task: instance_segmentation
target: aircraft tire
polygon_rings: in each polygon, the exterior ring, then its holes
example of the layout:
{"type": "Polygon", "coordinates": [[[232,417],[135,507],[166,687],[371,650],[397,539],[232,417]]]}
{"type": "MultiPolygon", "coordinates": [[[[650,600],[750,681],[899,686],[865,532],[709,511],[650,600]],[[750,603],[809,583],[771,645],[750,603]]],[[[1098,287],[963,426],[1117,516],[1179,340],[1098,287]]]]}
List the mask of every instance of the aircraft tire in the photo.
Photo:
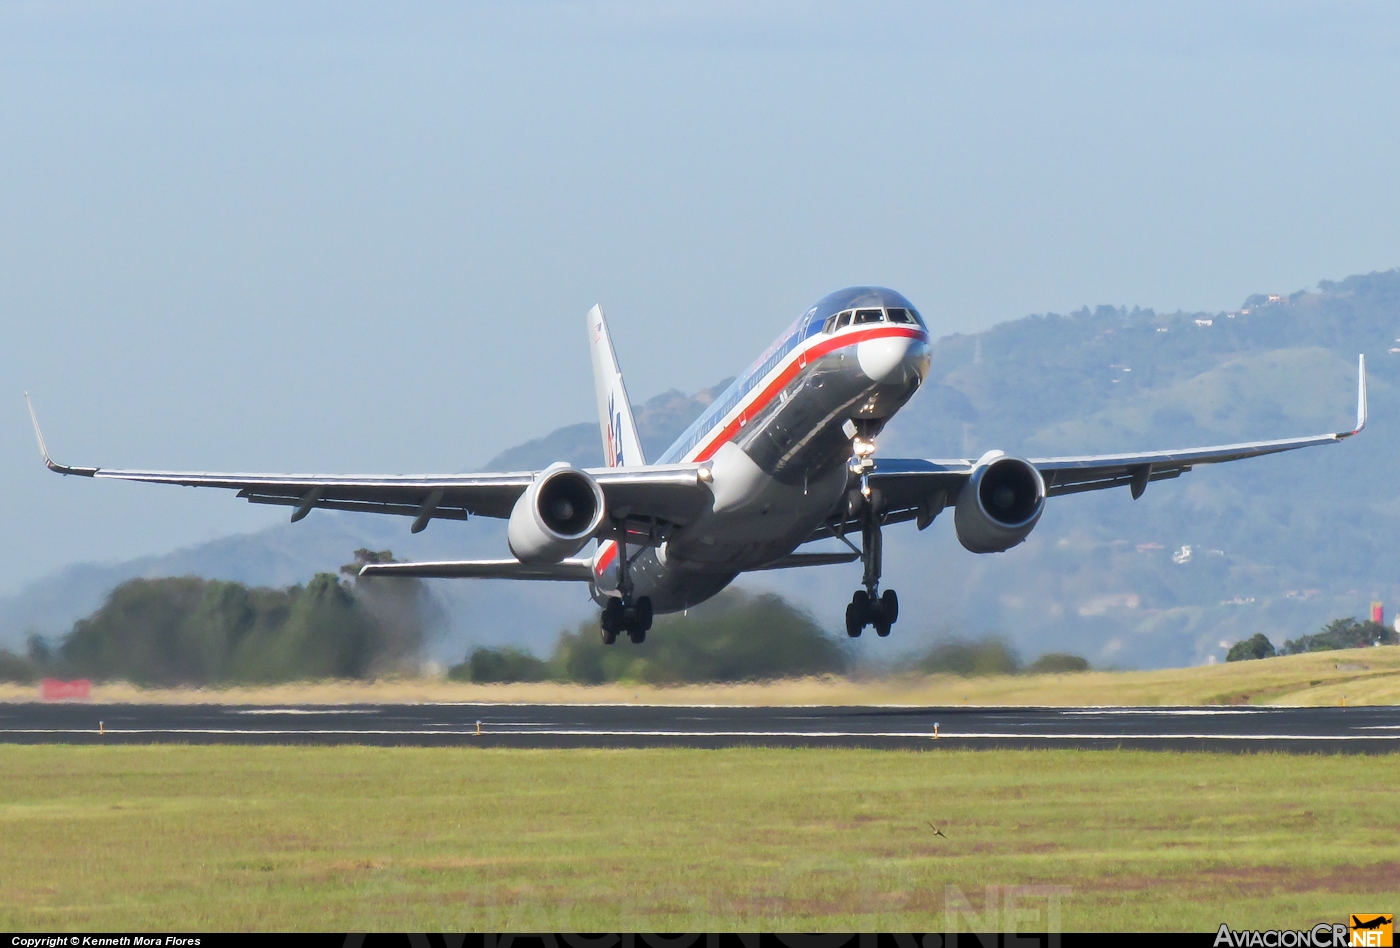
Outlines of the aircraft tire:
{"type": "Polygon", "coordinates": [[[872,602],[868,592],[862,589],[857,591],[853,594],[851,603],[847,606],[846,621],[848,636],[853,637],[859,637],[864,627],[872,622],[873,615],[872,602]]]}
{"type": "Polygon", "coordinates": [[[600,627],[603,641],[606,646],[614,643],[619,632],[623,631],[624,625],[624,612],[621,600],[614,598],[608,601],[602,612],[600,619],[600,627]]]}
{"type": "Polygon", "coordinates": [[[852,603],[847,606],[845,619],[846,623],[846,630],[849,637],[854,638],[859,637],[862,633],[864,623],[862,622],[855,603],[852,603]]]}
{"type": "Polygon", "coordinates": [[[881,596],[879,602],[879,612],[881,621],[888,627],[894,625],[899,615],[899,603],[897,595],[893,589],[886,589],[881,596]]]}
{"type": "Polygon", "coordinates": [[[637,600],[636,607],[636,625],[644,634],[651,629],[654,617],[652,603],[649,597],[643,596],[637,600]]]}
{"type": "Polygon", "coordinates": [[[645,640],[646,636],[646,630],[642,628],[634,628],[628,630],[628,634],[629,638],[634,645],[642,644],[645,640]]]}

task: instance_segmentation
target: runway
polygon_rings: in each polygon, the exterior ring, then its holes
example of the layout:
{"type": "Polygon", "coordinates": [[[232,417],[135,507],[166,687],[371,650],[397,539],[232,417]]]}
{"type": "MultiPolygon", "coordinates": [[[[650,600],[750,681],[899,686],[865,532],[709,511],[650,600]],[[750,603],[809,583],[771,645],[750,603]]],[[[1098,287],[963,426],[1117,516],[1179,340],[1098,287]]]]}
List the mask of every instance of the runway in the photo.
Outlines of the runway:
{"type": "Polygon", "coordinates": [[[0,703],[0,743],[45,744],[141,744],[338,745],[563,748],[682,747],[847,747],[931,750],[954,748],[1122,748],[1248,752],[1269,750],[1296,753],[1383,753],[1400,751],[1400,707],[1314,708],[1232,708],[735,707],[729,706],[437,704],[326,706],[120,705],[0,703]]]}

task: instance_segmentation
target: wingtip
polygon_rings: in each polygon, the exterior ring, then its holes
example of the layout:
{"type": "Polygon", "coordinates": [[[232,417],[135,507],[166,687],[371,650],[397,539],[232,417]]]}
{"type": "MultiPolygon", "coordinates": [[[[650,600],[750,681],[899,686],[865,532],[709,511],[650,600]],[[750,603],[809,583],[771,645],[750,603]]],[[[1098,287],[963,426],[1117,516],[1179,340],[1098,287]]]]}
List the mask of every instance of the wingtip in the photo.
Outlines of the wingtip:
{"type": "Polygon", "coordinates": [[[90,477],[96,475],[98,469],[77,467],[58,464],[52,460],[46,445],[32,402],[27,391],[24,394],[34,430],[44,463],[47,469],[56,473],[65,474],[73,474],[90,477]]]}
{"type": "Polygon", "coordinates": [[[46,466],[52,470],[54,466],[48,451],[29,393],[25,391],[24,396],[39,447],[46,466]]]}
{"type": "Polygon", "coordinates": [[[1366,425],[1368,412],[1367,377],[1364,352],[1359,355],[1358,368],[1358,402],[1356,426],[1352,433],[1353,435],[1361,432],[1366,425]]]}
{"type": "Polygon", "coordinates": [[[1367,377],[1364,352],[1358,356],[1358,384],[1356,425],[1351,431],[1341,432],[1335,436],[1339,439],[1348,438],[1360,433],[1366,426],[1368,415],[1367,377]]]}

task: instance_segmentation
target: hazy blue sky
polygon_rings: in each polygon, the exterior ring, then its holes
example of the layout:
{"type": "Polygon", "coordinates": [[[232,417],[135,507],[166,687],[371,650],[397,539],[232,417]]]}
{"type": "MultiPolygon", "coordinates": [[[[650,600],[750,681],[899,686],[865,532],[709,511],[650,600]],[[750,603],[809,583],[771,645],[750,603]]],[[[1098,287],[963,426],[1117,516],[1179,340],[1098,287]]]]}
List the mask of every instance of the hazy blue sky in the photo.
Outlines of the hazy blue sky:
{"type": "Polygon", "coordinates": [[[453,4],[5,2],[0,9],[0,533],[5,537],[0,594],[67,562],[156,552],[285,517],[217,493],[59,479],[39,467],[20,393],[31,390],[59,459],[112,466],[336,472],[424,472],[472,469],[511,444],[593,415],[583,316],[595,301],[608,310],[633,397],[705,386],[739,369],[814,298],[851,282],[887,283],[912,297],[938,332],[970,331],[1028,313],[1106,303],[1219,310],[1245,297],[1400,264],[1400,13],[1393,4],[1251,4],[551,3],[453,4]]]}

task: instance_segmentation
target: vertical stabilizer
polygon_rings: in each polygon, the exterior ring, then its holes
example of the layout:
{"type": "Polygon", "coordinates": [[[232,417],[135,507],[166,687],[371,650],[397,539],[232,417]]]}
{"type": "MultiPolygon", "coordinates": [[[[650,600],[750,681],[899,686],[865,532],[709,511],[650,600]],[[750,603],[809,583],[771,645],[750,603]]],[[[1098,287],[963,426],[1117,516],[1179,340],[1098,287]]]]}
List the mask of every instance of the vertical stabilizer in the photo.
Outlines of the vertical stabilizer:
{"type": "Polygon", "coordinates": [[[605,318],[600,306],[596,305],[588,312],[588,328],[605,463],[607,467],[641,466],[646,464],[621,372],[619,368],[605,318]]]}

